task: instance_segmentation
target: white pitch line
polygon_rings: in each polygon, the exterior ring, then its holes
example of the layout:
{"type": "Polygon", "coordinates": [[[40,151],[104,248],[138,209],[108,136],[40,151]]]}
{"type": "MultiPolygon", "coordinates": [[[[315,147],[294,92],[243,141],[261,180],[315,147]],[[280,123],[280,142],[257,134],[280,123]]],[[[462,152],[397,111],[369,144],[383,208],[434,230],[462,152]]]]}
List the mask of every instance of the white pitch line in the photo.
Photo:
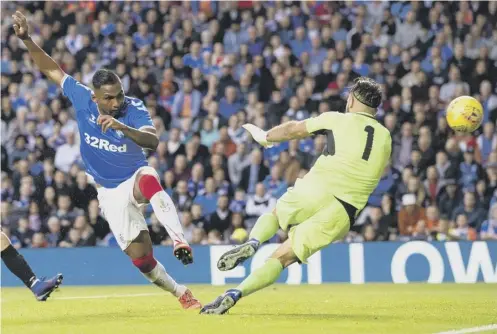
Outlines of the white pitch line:
{"type": "Polygon", "coordinates": [[[459,334],[472,333],[476,333],[488,331],[497,329],[497,324],[489,324],[491,325],[480,326],[478,327],[466,328],[458,330],[452,330],[443,332],[435,333],[436,334],[459,334]]]}
{"type": "Polygon", "coordinates": [[[163,293],[142,293],[140,294],[122,294],[106,295],[84,296],[61,297],[59,298],[54,296],[53,300],[70,300],[89,299],[105,299],[109,298],[138,297],[155,296],[162,295],[166,295],[163,293]]]}

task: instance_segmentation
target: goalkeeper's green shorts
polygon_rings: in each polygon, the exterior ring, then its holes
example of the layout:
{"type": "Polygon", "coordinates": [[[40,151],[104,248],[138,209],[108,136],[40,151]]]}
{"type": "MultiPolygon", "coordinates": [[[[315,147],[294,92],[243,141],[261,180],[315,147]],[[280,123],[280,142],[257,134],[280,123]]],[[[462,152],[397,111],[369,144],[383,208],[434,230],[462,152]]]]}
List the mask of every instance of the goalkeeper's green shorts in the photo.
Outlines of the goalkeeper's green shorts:
{"type": "Polygon", "coordinates": [[[300,262],[307,263],[307,259],[313,254],[333,242],[342,239],[348,232],[350,228],[352,215],[348,213],[341,201],[331,194],[310,196],[304,187],[300,192],[298,181],[294,188],[290,188],[277,202],[276,207],[276,214],[281,228],[285,231],[289,229],[289,238],[291,242],[293,250],[300,262]]]}

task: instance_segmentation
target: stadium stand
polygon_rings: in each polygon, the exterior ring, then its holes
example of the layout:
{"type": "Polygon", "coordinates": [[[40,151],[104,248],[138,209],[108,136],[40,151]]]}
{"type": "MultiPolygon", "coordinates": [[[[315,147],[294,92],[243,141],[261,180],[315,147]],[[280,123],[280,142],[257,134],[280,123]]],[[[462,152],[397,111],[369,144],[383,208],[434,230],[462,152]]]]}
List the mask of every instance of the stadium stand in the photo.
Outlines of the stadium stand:
{"type": "MultiPolygon", "coordinates": [[[[364,2],[283,1],[101,2],[46,2],[2,3],[1,112],[1,224],[16,248],[117,246],[106,222],[99,213],[96,191],[82,170],[79,154],[79,134],[72,107],[60,90],[39,73],[13,32],[10,14],[19,9],[29,16],[35,39],[67,72],[88,86],[95,71],[103,66],[116,71],[121,78],[127,94],[144,100],[161,140],[157,152],[148,152],[149,162],[161,174],[163,185],[177,205],[188,241],[193,244],[223,244],[244,242],[257,217],[273,208],[277,199],[312,166],[326,144],[322,136],[286,143],[262,151],[240,126],[249,121],[265,129],[289,120],[301,120],[329,110],[344,111],[349,84],[358,76],[369,76],[383,85],[385,97],[376,117],[390,130],[393,140],[392,162],[344,242],[402,240],[460,240],[497,239],[497,33],[497,2],[460,1],[364,2]],[[451,99],[461,95],[471,95],[480,100],[484,108],[484,126],[472,135],[453,134],[444,118],[444,108],[451,99]]],[[[148,207],[144,208],[154,244],[171,245],[167,233],[148,207]]],[[[283,230],[271,242],[286,240],[283,230]]]]}

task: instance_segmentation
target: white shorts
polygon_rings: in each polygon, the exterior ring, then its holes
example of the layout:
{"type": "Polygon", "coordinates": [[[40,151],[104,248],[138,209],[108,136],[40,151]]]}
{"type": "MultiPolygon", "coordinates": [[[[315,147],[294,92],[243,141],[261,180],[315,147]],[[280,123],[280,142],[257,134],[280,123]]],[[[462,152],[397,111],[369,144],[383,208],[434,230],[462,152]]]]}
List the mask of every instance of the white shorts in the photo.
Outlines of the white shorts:
{"type": "Polygon", "coordinates": [[[145,166],[138,169],[133,176],[120,184],[115,188],[107,188],[101,187],[97,188],[99,205],[103,216],[108,221],[110,228],[122,250],[126,249],[134,239],[138,237],[140,231],[144,230],[148,231],[148,227],[141,209],[145,204],[139,204],[134,197],[133,192],[136,177],[139,172],[144,170],[158,176],[154,168],[145,166]]]}

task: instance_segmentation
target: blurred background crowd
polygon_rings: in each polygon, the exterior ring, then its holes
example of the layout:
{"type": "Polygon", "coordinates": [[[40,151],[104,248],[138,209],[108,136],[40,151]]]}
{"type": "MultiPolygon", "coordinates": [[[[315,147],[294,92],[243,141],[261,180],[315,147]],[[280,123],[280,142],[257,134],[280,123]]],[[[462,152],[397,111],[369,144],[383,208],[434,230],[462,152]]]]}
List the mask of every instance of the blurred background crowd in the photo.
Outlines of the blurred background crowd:
{"type": "MultiPolygon", "coordinates": [[[[345,241],[422,240],[460,240],[497,239],[497,136],[494,128],[497,117],[497,2],[477,1],[345,2],[247,1],[216,2],[206,1],[120,2],[2,2],[1,33],[1,224],[16,247],[45,247],[116,246],[116,242],[99,211],[95,188],[89,183],[81,163],[78,128],[71,105],[59,88],[42,76],[13,32],[10,14],[19,9],[30,19],[33,39],[71,75],[88,86],[95,71],[103,66],[118,72],[127,94],[144,100],[161,140],[157,152],[148,152],[149,162],[160,173],[164,187],[175,201],[188,240],[193,244],[238,243],[244,241],[258,216],[271,210],[280,196],[310,169],[326,144],[321,136],[285,143],[262,151],[240,126],[248,121],[266,129],[289,120],[302,120],[330,110],[344,112],[349,85],[357,76],[369,76],[383,85],[385,97],[376,117],[391,131],[394,146],[391,163],[345,241]],[[451,132],[444,118],[444,108],[451,99],[461,95],[473,95],[484,107],[484,127],[469,136],[451,132]]],[[[149,207],[143,208],[154,245],[172,243],[149,207]]],[[[282,230],[271,242],[280,242],[287,237],[282,230]]]]}

